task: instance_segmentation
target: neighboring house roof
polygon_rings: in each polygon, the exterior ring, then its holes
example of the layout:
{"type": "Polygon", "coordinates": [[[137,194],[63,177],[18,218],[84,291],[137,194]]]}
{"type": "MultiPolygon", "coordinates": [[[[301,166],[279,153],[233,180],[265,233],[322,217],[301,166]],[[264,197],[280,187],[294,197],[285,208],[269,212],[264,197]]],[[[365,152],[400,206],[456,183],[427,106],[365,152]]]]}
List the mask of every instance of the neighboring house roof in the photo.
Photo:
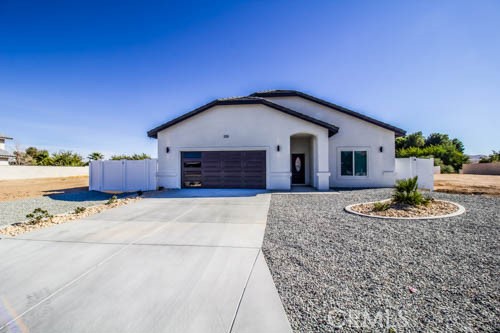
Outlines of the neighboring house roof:
{"type": "Polygon", "coordinates": [[[0,134],[0,139],[7,139],[12,140],[13,138],[6,136],[1,133],[0,134]]]}
{"type": "Polygon", "coordinates": [[[333,125],[311,117],[285,107],[274,103],[263,98],[257,97],[232,97],[234,98],[218,99],[213,101],[174,119],[159,126],[147,132],[148,137],[157,138],[157,133],[167,128],[190,118],[215,106],[222,105],[235,105],[258,104],[264,105],[290,115],[315,124],[328,129],[330,137],[338,132],[339,128],[333,125]]]}
{"type": "Polygon", "coordinates": [[[14,155],[12,155],[9,151],[2,149],[0,149],[0,157],[14,157],[14,155]]]}
{"type": "Polygon", "coordinates": [[[331,108],[335,110],[349,115],[363,120],[395,132],[396,136],[402,136],[406,135],[406,131],[402,129],[383,122],[379,121],[375,119],[343,107],[318,98],[304,93],[299,91],[291,90],[271,90],[267,91],[263,91],[254,93],[249,96],[256,97],[260,97],[264,98],[269,97],[300,97],[317,103],[324,106],[331,108]]]}

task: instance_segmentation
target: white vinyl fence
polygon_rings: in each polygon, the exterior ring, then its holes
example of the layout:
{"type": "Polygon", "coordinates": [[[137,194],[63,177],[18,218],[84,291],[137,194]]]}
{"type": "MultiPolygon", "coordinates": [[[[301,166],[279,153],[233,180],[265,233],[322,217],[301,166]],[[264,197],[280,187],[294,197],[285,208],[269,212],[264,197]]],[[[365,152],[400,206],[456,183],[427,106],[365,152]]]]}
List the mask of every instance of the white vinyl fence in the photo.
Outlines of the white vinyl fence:
{"type": "Polygon", "coordinates": [[[410,178],[418,176],[418,187],[424,189],[433,190],[434,186],[434,158],[427,158],[429,159],[422,158],[411,157],[409,158],[396,158],[396,180],[410,178]]]}
{"type": "Polygon", "coordinates": [[[117,160],[93,161],[90,163],[89,184],[89,189],[97,191],[126,192],[156,190],[157,186],[156,176],[157,170],[157,159],[147,159],[145,160],[117,160]]]}

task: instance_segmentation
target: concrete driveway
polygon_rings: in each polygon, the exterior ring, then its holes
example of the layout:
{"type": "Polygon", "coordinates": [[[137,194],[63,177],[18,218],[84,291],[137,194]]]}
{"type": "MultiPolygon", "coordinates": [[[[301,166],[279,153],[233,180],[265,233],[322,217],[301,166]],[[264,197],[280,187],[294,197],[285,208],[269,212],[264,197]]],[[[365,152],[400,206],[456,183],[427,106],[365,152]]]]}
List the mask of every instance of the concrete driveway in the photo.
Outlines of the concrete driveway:
{"type": "Polygon", "coordinates": [[[70,222],[19,236],[0,239],[0,332],[198,332],[292,332],[260,248],[263,238],[271,194],[248,190],[196,190],[166,191],[157,197],[142,200],[134,204],[113,209],[77,222],[70,222]]]}

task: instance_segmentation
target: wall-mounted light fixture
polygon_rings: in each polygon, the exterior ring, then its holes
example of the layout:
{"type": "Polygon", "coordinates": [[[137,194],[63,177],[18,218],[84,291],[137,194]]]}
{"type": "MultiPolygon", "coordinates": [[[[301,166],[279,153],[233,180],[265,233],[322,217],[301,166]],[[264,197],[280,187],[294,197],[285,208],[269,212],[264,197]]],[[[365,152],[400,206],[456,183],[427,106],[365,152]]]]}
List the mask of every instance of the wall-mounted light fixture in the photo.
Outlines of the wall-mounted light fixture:
{"type": "Polygon", "coordinates": [[[277,145],[277,150],[279,153],[280,149],[280,145],[277,145]]]}
{"type": "Polygon", "coordinates": [[[166,147],[166,153],[168,154],[170,152],[170,148],[168,147],[166,147]]]}
{"type": "Polygon", "coordinates": [[[379,149],[379,150],[382,154],[383,150],[383,146],[380,146],[379,149]]]}

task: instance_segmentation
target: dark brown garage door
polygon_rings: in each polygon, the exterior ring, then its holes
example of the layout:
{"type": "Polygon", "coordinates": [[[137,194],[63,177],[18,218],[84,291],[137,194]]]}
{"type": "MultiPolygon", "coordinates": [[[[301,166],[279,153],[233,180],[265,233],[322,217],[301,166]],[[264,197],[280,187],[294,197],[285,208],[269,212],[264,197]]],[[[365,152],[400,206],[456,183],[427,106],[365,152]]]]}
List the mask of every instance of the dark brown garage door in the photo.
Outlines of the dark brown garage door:
{"type": "Polygon", "coordinates": [[[266,188],[266,155],[265,151],[205,151],[203,152],[182,152],[182,187],[223,188],[266,188]]]}

